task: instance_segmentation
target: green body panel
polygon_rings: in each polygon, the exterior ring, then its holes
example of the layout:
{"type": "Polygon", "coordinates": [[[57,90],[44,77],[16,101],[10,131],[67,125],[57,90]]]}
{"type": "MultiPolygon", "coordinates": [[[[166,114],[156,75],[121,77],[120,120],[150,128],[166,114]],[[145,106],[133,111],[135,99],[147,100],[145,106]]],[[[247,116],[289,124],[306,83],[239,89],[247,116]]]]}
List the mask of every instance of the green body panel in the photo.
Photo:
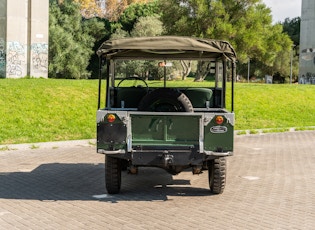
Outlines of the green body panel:
{"type": "Polygon", "coordinates": [[[225,121],[222,125],[218,125],[215,123],[215,119],[213,119],[204,129],[204,149],[205,151],[224,152],[233,151],[234,127],[234,126],[229,123],[225,120],[225,121]],[[226,130],[226,132],[219,133],[215,133],[212,131],[213,127],[220,130],[226,130]]]}
{"type": "Polygon", "coordinates": [[[111,113],[104,114],[103,119],[98,123],[97,124],[97,149],[112,150],[126,149],[126,144],[127,128],[125,124],[124,124],[117,114],[112,113],[111,113]],[[110,114],[115,116],[115,120],[113,122],[109,122],[107,119],[108,114],[110,114]]]}
{"type": "Polygon", "coordinates": [[[179,116],[171,115],[167,116],[159,115],[131,115],[131,123],[132,141],[133,145],[153,145],[199,145],[199,136],[200,116],[195,115],[183,116],[179,116]]]}

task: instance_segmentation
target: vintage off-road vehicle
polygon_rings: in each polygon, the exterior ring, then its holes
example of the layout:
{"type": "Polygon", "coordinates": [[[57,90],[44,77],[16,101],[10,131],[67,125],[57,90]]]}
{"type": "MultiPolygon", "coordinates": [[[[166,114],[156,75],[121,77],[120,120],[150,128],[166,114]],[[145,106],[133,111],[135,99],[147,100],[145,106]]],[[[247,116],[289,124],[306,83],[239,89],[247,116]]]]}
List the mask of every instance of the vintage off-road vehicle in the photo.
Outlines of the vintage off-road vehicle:
{"type": "Polygon", "coordinates": [[[228,42],[215,40],[173,36],[163,36],[159,37],[145,37],[129,38],[105,41],[97,51],[100,61],[99,89],[97,119],[97,152],[105,155],[105,181],[107,192],[111,194],[119,193],[121,186],[121,171],[125,169],[132,173],[138,173],[138,167],[159,167],[174,175],[191,168],[193,174],[199,174],[204,170],[208,170],[209,186],[212,193],[219,194],[223,192],[226,181],[226,157],[233,155],[233,143],[234,125],[233,98],[236,54],[233,48],[228,42]]]}

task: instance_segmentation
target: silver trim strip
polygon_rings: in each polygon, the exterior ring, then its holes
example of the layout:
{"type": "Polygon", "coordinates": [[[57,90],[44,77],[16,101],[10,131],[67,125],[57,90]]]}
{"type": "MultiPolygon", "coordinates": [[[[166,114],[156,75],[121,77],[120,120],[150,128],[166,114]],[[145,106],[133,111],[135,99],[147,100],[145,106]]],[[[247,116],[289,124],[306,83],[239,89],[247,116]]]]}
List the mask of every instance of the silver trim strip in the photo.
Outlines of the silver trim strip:
{"type": "Polygon", "coordinates": [[[98,149],[97,151],[98,153],[107,154],[125,154],[126,152],[126,151],[122,149],[118,150],[115,150],[111,151],[102,149],[98,149]]]}
{"type": "Polygon", "coordinates": [[[209,156],[216,156],[218,157],[231,156],[233,155],[233,152],[218,152],[208,151],[204,151],[205,154],[209,156]]]}

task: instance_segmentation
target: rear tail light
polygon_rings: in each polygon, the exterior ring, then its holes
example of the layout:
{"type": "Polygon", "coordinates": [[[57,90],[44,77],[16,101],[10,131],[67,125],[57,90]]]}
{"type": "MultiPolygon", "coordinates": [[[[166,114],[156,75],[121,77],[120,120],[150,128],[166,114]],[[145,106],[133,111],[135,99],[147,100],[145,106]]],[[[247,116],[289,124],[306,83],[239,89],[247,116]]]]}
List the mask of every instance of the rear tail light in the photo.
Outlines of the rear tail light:
{"type": "Polygon", "coordinates": [[[116,119],[116,116],[113,114],[108,114],[107,116],[107,120],[109,123],[113,123],[116,119]]]}
{"type": "Polygon", "coordinates": [[[216,116],[215,120],[216,124],[221,125],[224,121],[224,120],[223,116],[216,116]]]}

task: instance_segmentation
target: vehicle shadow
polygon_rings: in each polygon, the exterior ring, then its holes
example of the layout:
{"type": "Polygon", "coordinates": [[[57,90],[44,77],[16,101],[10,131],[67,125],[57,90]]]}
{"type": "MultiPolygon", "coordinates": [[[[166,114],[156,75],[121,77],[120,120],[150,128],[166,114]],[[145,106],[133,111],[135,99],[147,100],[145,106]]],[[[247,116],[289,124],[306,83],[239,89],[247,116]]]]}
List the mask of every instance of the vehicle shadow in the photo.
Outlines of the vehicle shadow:
{"type": "Polygon", "coordinates": [[[29,172],[20,172],[0,173],[0,199],[26,199],[47,201],[64,200],[96,200],[115,203],[121,201],[164,201],[168,200],[168,196],[210,196],[209,189],[197,188],[191,187],[189,180],[178,179],[174,179],[173,176],[161,169],[153,168],[144,168],[139,170],[139,175],[133,175],[122,172],[122,184],[121,193],[114,195],[106,194],[104,172],[104,164],[67,164],[53,163],[51,164],[43,164],[29,172]]]}

